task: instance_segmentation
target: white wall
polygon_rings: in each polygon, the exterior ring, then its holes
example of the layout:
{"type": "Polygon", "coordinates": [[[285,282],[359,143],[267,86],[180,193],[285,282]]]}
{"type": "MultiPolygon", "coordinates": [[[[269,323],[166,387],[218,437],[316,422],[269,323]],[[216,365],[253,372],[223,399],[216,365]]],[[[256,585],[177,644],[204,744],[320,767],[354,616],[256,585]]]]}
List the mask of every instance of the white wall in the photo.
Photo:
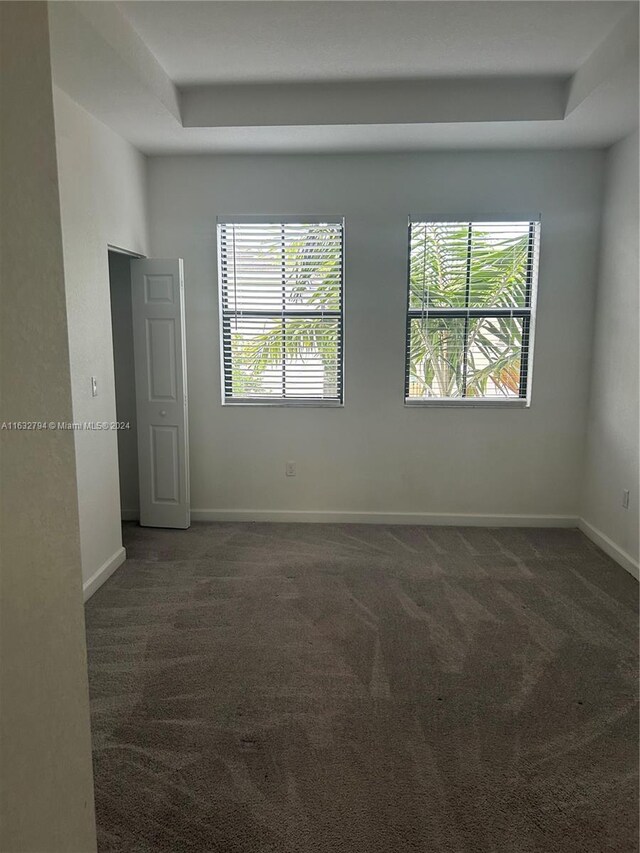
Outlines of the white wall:
{"type": "MultiPolygon", "coordinates": [[[[85,636],[82,600],[79,529],[73,432],[42,430],[1,430],[2,556],[0,605],[1,651],[1,780],[0,849],[9,853],[89,853],[96,850],[85,636]]],[[[2,156],[1,161],[2,240],[1,421],[69,421],[72,413],[71,388],[47,17],[46,3],[0,3],[2,156]]]]}
{"type": "MultiPolygon", "coordinates": [[[[79,421],[116,421],[107,244],[147,255],[147,238],[145,196],[145,158],[130,145],[91,116],[57,88],[54,95],[60,186],[74,420],[79,421]],[[98,396],[92,398],[90,376],[97,376],[98,396]]],[[[85,583],[97,572],[122,556],[116,433],[83,431],[76,434],[76,452],[83,575],[85,583]]]]}
{"type": "Polygon", "coordinates": [[[130,428],[117,431],[118,449],[120,500],[122,517],[128,519],[139,519],[139,493],[136,402],[133,335],[132,303],[130,258],[124,254],[109,252],[109,271],[111,302],[111,314],[115,377],[116,412],[118,422],[130,423],[130,428]]]}
{"type": "Polygon", "coordinates": [[[590,340],[596,276],[603,154],[589,151],[558,152],[434,153],[410,155],[151,157],[148,163],[151,251],[156,256],[182,256],[185,261],[190,418],[192,507],[221,517],[235,510],[248,511],[243,517],[269,517],[259,511],[427,513],[577,517],[585,436],[590,340]],[[542,216],[540,279],[532,407],[527,410],[432,409],[403,407],[404,338],[406,295],[407,215],[431,211],[459,216],[539,212],[542,216]],[[247,408],[221,407],[215,232],[216,216],[234,213],[339,214],[346,215],[346,403],[344,409],[247,408]],[[285,478],[285,460],[297,461],[297,478],[285,478]]]}
{"type": "Polygon", "coordinates": [[[595,530],[596,535],[607,538],[599,543],[606,548],[612,544],[620,551],[618,558],[631,564],[627,568],[638,570],[639,466],[638,442],[640,433],[638,375],[639,327],[639,285],[638,132],[610,148],[607,154],[600,271],[595,320],[594,345],[582,514],[583,519],[595,530]],[[630,490],[630,505],[627,511],[622,506],[622,491],[630,490]]]}

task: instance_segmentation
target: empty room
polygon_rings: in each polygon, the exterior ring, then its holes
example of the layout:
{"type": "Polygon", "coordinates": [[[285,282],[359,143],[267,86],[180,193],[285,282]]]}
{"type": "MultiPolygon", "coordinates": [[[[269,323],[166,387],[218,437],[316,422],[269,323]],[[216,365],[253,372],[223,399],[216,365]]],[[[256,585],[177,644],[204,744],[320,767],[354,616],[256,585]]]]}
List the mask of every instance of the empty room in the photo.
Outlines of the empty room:
{"type": "Polygon", "coordinates": [[[2,366],[1,812],[0,853],[631,853],[638,850],[639,298],[638,2],[564,0],[195,2],[1,2],[2,366]]]}

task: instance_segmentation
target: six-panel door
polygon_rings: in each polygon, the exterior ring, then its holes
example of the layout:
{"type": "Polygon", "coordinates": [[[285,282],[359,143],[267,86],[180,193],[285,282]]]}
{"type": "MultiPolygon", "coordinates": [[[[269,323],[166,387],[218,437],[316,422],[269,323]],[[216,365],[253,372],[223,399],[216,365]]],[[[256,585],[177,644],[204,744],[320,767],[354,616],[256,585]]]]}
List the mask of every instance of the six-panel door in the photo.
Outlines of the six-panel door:
{"type": "Polygon", "coordinates": [[[138,430],[140,502],[140,524],[144,526],[186,528],[190,525],[187,397],[184,316],[183,260],[140,259],[131,262],[134,349],[138,430]]]}

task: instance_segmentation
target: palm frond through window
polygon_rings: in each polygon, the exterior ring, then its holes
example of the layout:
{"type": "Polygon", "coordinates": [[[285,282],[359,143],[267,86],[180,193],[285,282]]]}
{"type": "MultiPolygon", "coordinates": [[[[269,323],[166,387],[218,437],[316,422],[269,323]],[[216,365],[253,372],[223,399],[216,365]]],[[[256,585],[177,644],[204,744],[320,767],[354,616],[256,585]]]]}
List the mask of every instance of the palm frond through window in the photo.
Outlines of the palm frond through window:
{"type": "Polygon", "coordinates": [[[436,222],[412,221],[410,225],[409,291],[408,295],[405,397],[407,401],[480,399],[490,401],[526,399],[530,382],[531,323],[535,293],[540,222],[436,222]]]}
{"type": "Polygon", "coordinates": [[[338,404],[342,401],[343,257],[343,222],[268,222],[222,223],[218,225],[219,269],[221,302],[224,402],[322,402],[338,404]]]}

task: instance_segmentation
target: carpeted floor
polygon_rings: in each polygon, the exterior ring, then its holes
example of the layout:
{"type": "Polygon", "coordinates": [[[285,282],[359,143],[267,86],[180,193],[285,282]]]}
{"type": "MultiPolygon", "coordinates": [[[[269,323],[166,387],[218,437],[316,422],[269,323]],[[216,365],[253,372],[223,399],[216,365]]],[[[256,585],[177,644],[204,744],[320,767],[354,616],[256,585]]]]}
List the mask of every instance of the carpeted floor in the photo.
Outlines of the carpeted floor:
{"type": "Polygon", "coordinates": [[[124,527],[128,561],[87,603],[87,620],[95,768],[95,790],[100,853],[499,853],[630,853],[637,850],[637,582],[576,531],[343,525],[228,524],[198,524],[184,532],[124,527]]]}

